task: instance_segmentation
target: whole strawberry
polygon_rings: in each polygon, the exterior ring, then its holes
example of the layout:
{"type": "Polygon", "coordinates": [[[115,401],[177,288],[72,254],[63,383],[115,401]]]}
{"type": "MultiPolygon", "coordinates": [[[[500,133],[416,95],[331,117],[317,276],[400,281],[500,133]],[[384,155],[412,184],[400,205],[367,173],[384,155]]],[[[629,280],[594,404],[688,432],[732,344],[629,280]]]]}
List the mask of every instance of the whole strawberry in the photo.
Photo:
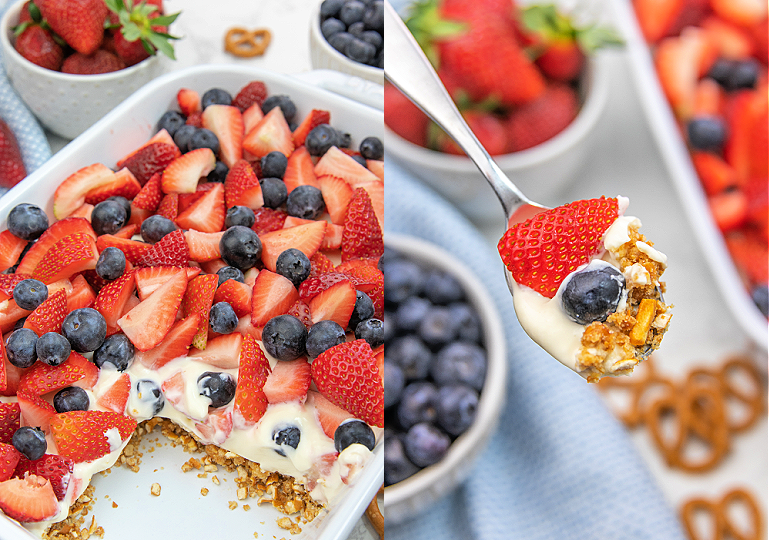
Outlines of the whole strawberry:
{"type": "Polygon", "coordinates": [[[507,122],[507,132],[509,144],[509,151],[514,152],[527,149],[547,141],[563,130],[572,122],[579,112],[579,103],[576,91],[570,86],[563,84],[555,84],[549,86],[541,96],[534,101],[512,111],[507,122]]]}
{"type": "Polygon", "coordinates": [[[170,58],[175,59],[174,50],[169,40],[180,39],[167,33],[167,27],[177,19],[179,13],[163,15],[162,0],[145,0],[138,2],[131,0],[102,0],[109,10],[108,17],[116,52],[128,67],[133,65],[160,51],[170,58]]]}
{"type": "Polygon", "coordinates": [[[40,23],[39,11],[36,10],[38,20],[29,19],[15,28],[15,32],[17,36],[14,45],[15,49],[25,58],[33,63],[46,69],[59,70],[64,57],[64,51],[62,47],[56,40],[50,30],[43,27],[40,23]]]}
{"type": "Polygon", "coordinates": [[[11,188],[26,177],[26,171],[16,137],[4,121],[0,118],[0,187],[11,188]]]}
{"type": "Polygon", "coordinates": [[[126,67],[123,61],[114,54],[102,49],[98,49],[94,54],[88,55],[76,52],[67,57],[62,64],[61,71],[65,73],[84,75],[91,75],[114,72],[126,67]]]}
{"type": "Polygon", "coordinates": [[[107,7],[104,0],[39,0],[38,5],[42,15],[54,32],[76,51],[86,55],[93,54],[101,45],[104,33],[104,23],[107,17],[107,7]]]}

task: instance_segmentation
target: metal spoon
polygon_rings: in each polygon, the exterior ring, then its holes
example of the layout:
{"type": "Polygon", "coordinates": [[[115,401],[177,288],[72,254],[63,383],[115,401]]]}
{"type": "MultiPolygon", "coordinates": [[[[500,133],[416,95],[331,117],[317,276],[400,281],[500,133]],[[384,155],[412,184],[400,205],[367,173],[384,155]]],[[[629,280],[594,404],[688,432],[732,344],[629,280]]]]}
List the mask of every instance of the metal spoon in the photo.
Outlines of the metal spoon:
{"type": "Polygon", "coordinates": [[[473,133],[458,110],[435,71],[408,29],[390,3],[386,0],[384,13],[386,38],[385,42],[385,75],[388,80],[418,106],[457,143],[479,169],[490,185],[501,202],[505,216],[505,225],[506,231],[511,225],[523,221],[548,208],[527,198],[498,166],[473,133]]]}

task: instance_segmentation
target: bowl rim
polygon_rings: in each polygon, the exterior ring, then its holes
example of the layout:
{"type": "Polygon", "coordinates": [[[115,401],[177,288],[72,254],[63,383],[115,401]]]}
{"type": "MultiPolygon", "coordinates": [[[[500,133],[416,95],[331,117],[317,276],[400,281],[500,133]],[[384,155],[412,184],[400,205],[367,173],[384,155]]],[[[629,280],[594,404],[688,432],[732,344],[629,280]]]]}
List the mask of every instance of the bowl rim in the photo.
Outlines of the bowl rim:
{"type": "MultiPolygon", "coordinates": [[[[494,156],[492,157],[503,170],[520,169],[541,165],[566,152],[587,137],[603,112],[609,93],[609,66],[602,59],[602,54],[597,54],[588,58],[585,76],[588,84],[583,103],[576,117],[566,128],[550,139],[536,146],[517,152],[494,156]]],[[[408,141],[394,132],[386,124],[385,129],[388,150],[394,157],[418,164],[422,167],[451,175],[464,174],[477,174],[477,169],[474,163],[465,156],[448,154],[425,148],[408,141]]]]}
{"type": "MultiPolygon", "coordinates": [[[[117,71],[100,74],[86,75],[70,74],[41,67],[24,58],[15,48],[10,39],[12,20],[18,22],[19,13],[26,0],[19,0],[8,8],[0,21],[0,40],[4,55],[10,55],[17,63],[38,76],[51,78],[62,84],[68,83],[73,84],[86,82],[91,83],[105,82],[130,76],[150,65],[153,61],[158,59],[158,55],[154,55],[133,65],[117,71]]],[[[6,67],[9,62],[6,60],[6,67]]]]}
{"type": "Polygon", "coordinates": [[[467,298],[479,315],[484,331],[484,345],[487,352],[487,371],[474,422],[468,430],[452,442],[447,453],[441,461],[423,469],[401,482],[385,487],[385,507],[397,505],[415,496],[447,475],[449,471],[460,469],[468,464],[463,464],[467,457],[479,444],[485,444],[496,428],[506,400],[508,365],[505,335],[501,317],[491,296],[486,287],[470,268],[463,263],[454,255],[437,245],[417,237],[387,232],[385,236],[385,246],[411,258],[420,263],[447,271],[460,281],[467,298]]]}
{"type": "Polygon", "coordinates": [[[371,76],[383,76],[384,69],[355,62],[345,56],[330,45],[321,32],[320,13],[320,7],[323,2],[317,2],[311,17],[311,37],[315,45],[320,47],[326,54],[358,70],[371,76]]]}

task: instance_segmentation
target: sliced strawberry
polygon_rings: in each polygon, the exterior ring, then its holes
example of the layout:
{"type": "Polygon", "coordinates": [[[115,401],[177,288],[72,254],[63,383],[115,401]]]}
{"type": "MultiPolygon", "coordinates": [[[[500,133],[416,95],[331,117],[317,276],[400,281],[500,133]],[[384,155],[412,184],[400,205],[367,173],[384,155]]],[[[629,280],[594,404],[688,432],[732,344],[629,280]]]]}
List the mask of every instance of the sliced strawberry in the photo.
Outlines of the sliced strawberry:
{"type": "Polygon", "coordinates": [[[155,347],[148,351],[136,353],[136,360],[149,369],[159,369],[172,360],[179,357],[187,355],[193,339],[198,330],[201,320],[199,314],[193,314],[188,317],[181,320],[175,323],[161,342],[155,347]]]}
{"type": "Polygon", "coordinates": [[[351,413],[331,402],[320,393],[310,389],[307,394],[307,404],[315,409],[321,426],[324,432],[329,438],[334,439],[334,434],[338,426],[344,421],[354,417],[351,413]]]}
{"type": "Polygon", "coordinates": [[[375,181],[371,182],[364,182],[354,187],[363,188],[367,193],[371,201],[374,212],[377,217],[379,225],[381,230],[384,231],[384,183],[380,181],[375,181]]]}
{"type": "Polygon", "coordinates": [[[65,497],[74,467],[74,463],[71,459],[55,454],[45,454],[36,461],[31,461],[22,456],[13,475],[18,478],[23,478],[28,474],[34,475],[48,479],[51,483],[53,489],[57,499],[61,501],[65,497]]]}
{"type": "Polygon", "coordinates": [[[768,98],[766,90],[762,92],[746,91],[738,93],[733,99],[729,107],[728,124],[728,131],[730,135],[725,143],[725,160],[737,171],[739,183],[744,184],[753,176],[767,176],[768,172],[768,98]]]}
{"type": "Polygon", "coordinates": [[[48,298],[31,313],[27,318],[24,324],[24,328],[32,329],[39,337],[48,332],[60,332],[62,323],[68,312],[67,309],[66,290],[61,289],[48,298]]]}
{"type": "Polygon", "coordinates": [[[699,25],[706,33],[707,38],[715,47],[719,56],[730,59],[743,60],[750,58],[752,56],[754,45],[750,32],[745,28],[733,24],[726,20],[716,16],[712,15],[705,18],[699,25]]]}
{"type": "Polygon", "coordinates": [[[38,427],[47,433],[50,431],[49,425],[51,419],[56,413],[55,408],[40,396],[28,393],[23,390],[18,390],[17,397],[21,413],[21,425],[24,426],[38,427]]]}
{"type": "Polygon", "coordinates": [[[188,152],[177,158],[168,165],[163,172],[161,183],[163,193],[194,193],[200,178],[207,176],[214,169],[216,162],[216,158],[213,152],[208,148],[200,148],[188,152]]]}
{"type": "Polygon", "coordinates": [[[267,378],[264,387],[264,391],[269,403],[280,403],[298,400],[304,403],[312,379],[311,374],[311,365],[304,356],[290,361],[280,361],[275,364],[267,378]]]}
{"type": "Polygon", "coordinates": [[[201,232],[192,229],[184,232],[184,236],[190,253],[190,260],[197,262],[206,262],[221,258],[219,243],[224,232],[201,232]]]}
{"type": "Polygon", "coordinates": [[[382,181],[384,181],[384,161],[380,160],[367,160],[367,168],[374,174],[382,181]]]}
{"type": "Polygon", "coordinates": [[[65,179],[57,188],[54,194],[53,207],[54,216],[60,220],[67,217],[78,208],[85,203],[85,198],[88,193],[114,183],[115,179],[115,172],[99,162],[80,169],[65,179]]]}
{"type": "Polygon", "coordinates": [[[669,34],[676,20],[680,15],[685,6],[685,2],[682,0],[673,1],[665,0],[639,0],[633,3],[639,24],[643,34],[648,43],[654,43],[669,34]]]}
{"type": "Polygon", "coordinates": [[[179,227],[198,231],[206,233],[216,233],[223,230],[225,219],[225,189],[223,185],[217,183],[214,188],[205,193],[202,197],[178,215],[176,222],[179,227]]]}
{"type": "Polygon", "coordinates": [[[70,277],[77,272],[95,268],[99,255],[95,241],[91,236],[85,233],[77,233],[61,239],[48,251],[32,272],[32,277],[45,283],[49,283],[70,277]]]}
{"type": "Polygon", "coordinates": [[[155,212],[137,207],[132,202],[131,207],[131,214],[128,225],[134,225],[140,227],[143,222],[155,212]]]}
{"type": "MultiPolygon", "coordinates": [[[[335,250],[340,248],[343,228],[343,226],[333,223],[327,223],[323,240],[319,248],[321,250],[335,250]]],[[[288,216],[284,223],[284,228],[289,228],[301,225],[313,223],[314,220],[305,219],[292,216],[288,216]]]]}
{"type": "Polygon", "coordinates": [[[299,297],[298,293],[292,282],[282,275],[263,269],[258,274],[252,291],[251,314],[251,321],[254,326],[263,326],[272,318],[286,313],[299,297]]]}
{"type": "Polygon", "coordinates": [[[117,279],[107,284],[100,290],[94,303],[94,307],[104,318],[107,324],[107,332],[109,336],[117,331],[117,321],[122,317],[124,308],[129,299],[133,294],[135,287],[134,271],[130,271],[125,273],[117,279]]]}
{"type": "Polygon", "coordinates": [[[46,230],[29,250],[17,267],[16,273],[31,275],[33,271],[46,254],[58,241],[67,236],[79,233],[89,234],[92,238],[96,239],[96,235],[87,219],[79,218],[67,218],[54,223],[46,230]]]}
{"type": "Polygon", "coordinates": [[[187,88],[181,88],[177,94],[177,102],[181,111],[184,116],[188,116],[193,113],[201,111],[201,105],[200,96],[197,91],[187,88]]]}
{"type": "Polygon", "coordinates": [[[341,272],[350,277],[351,282],[357,290],[368,293],[384,285],[384,280],[383,273],[374,265],[365,264],[357,266],[343,267],[346,263],[342,263],[337,269],[341,272]]]}
{"type": "Polygon", "coordinates": [[[244,124],[244,133],[248,133],[264,118],[264,114],[259,104],[253,104],[243,111],[242,116],[244,124]]]}
{"type": "Polygon", "coordinates": [[[710,196],[708,199],[710,209],[716,223],[722,232],[727,232],[738,228],[745,224],[748,219],[748,200],[744,192],[740,190],[735,189],[726,191],[710,196]]]}
{"type": "Polygon", "coordinates": [[[116,413],[124,414],[129,395],[131,388],[131,381],[129,373],[121,373],[112,385],[99,396],[97,400],[98,405],[106,409],[116,413]]]}
{"type": "Polygon", "coordinates": [[[132,172],[136,179],[141,185],[145,185],[154,174],[162,173],[181,153],[176,145],[157,142],[143,147],[123,162],[123,166],[132,172]]]}
{"type": "Polygon", "coordinates": [[[0,272],[3,272],[12,266],[15,265],[28,242],[15,236],[10,231],[6,230],[0,233],[0,272]]]}
{"type": "MultiPolygon", "coordinates": [[[[12,298],[14,287],[20,282],[31,277],[30,275],[17,273],[15,274],[0,274],[0,302],[12,298]]],[[[49,292],[50,294],[50,287],[49,292]]]]}
{"type": "Polygon", "coordinates": [[[313,109],[308,114],[293,132],[293,140],[295,148],[304,145],[307,134],[320,124],[330,124],[330,115],[329,111],[323,110],[313,109]]]}
{"type": "Polygon", "coordinates": [[[749,285],[760,284],[767,284],[768,280],[768,243],[763,239],[759,238],[755,235],[747,234],[737,231],[725,236],[728,249],[740,273],[748,283],[749,285]]]}
{"type": "Polygon", "coordinates": [[[215,104],[209,106],[203,111],[202,118],[203,127],[213,132],[218,138],[220,145],[219,157],[229,168],[242,158],[242,143],[244,135],[244,122],[240,111],[236,106],[215,104]]]}
{"type": "Polygon", "coordinates": [[[715,195],[730,188],[738,187],[738,180],[736,171],[720,157],[712,153],[699,151],[692,154],[693,163],[707,195],[715,195]]]}
{"type": "Polygon", "coordinates": [[[330,216],[332,223],[339,224],[344,223],[346,211],[353,194],[353,188],[344,180],[334,176],[327,176],[320,177],[318,181],[323,197],[326,208],[330,216]]]}
{"type": "Polygon", "coordinates": [[[331,320],[337,323],[343,328],[347,328],[356,300],[356,290],[350,282],[346,280],[333,285],[310,299],[308,303],[313,323],[317,323],[321,320],[331,320]]]}
{"type": "Polygon", "coordinates": [[[41,476],[33,475],[28,475],[24,478],[13,478],[0,483],[0,509],[10,518],[23,523],[41,522],[54,517],[58,512],[59,507],[56,495],[49,480],[41,476]]]}
{"type": "Polygon", "coordinates": [[[175,193],[171,193],[164,196],[157,209],[156,213],[173,221],[175,221],[179,212],[179,194],[175,193]]]}
{"type": "Polygon", "coordinates": [[[195,192],[189,193],[178,194],[178,211],[182,212],[202,197],[212,188],[217,185],[217,183],[211,182],[204,182],[197,185],[195,192]]]}
{"type": "Polygon", "coordinates": [[[0,443],[0,483],[12,477],[17,466],[23,455],[11,444],[5,443],[0,443]]]}
{"type": "Polygon", "coordinates": [[[269,232],[278,230],[283,228],[283,225],[287,216],[286,212],[279,208],[277,209],[273,209],[265,207],[261,207],[254,210],[255,216],[255,222],[252,228],[259,235],[269,232]]]}
{"type": "Polygon", "coordinates": [[[217,288],[214,298],[214,303],[223,302],[229,303],[239,318],[251,313],[252,309],[252,287],[247,284],[236,281],[232,279],[228,279],[217,288]]]}
{"type": "Polygon", "coordinates": [[[165,236],[159,241],[148,249],[136,263],[137,266],[187,266],[189,262],[189,250],[185,241],[184,235],[181,230],[175,230],[165,236]]]}
{"type": "Polygon", "coordinates": [[[161,173],[159,172],[151,176],[137,195],[132,202],[132,218],[134,214],[133,209],[135,208],[152,212],[156,211],[160,203],[163,196],[161,188],[161,173]]]}
{"type": "Polygon", "coordinates": [[[195,426],[201,434],[202,439],[213,444],[220,445],[226,441],[232,431],[233,425],[232,413],[228,410],[220,409],[211,412],[205,418],[203,422],[196,423],[195,426]]]}
{"type": "Polygon", "coordinates": [[[311,223],[266,233],[261,235],[262,249],[261,257],[265,267],[272,271],[276,271],[276,262],[279,255],[288,248],[297,248],[310,258],[318,251],[324,239],[327,223],[323,221],[316,221],[311,223]]]}
{"type": "Polygon", "coordinates": [[[116,443],[115,436],[119,437],[121,445],[130,438],[136,427],[136,422],[133,418],[112,412],[92,410],[88,411],[74,411],[56,414],[52,419],[50,424],[52,435],[60,455],[70,458],[76,463],[95,460],[107,454],[113,450],[112,445],[116,443]]]}
{"type": "Polygon", "coordinates": [[[261,81],[250,81],[249,83],[239,90],[238,94],[233,98],[232,105],[236,107],[241,111],[246,110],[256,104],[260,108],[268,96],[268,92],[265,84],[261,81]]]}
{"type": "Polygon", "coordinates": [[[0,333],[7,333],[14,329],[14,327],[17,321],[29,315],[31,311],[20,308],[12,298],[0,304],[0,333]]]}
{"type": "Polygon", "coordinates": [[[182,312],[185,317],[195,313],[200,314],[201,320],[198,331],[193,340],[193,346],[201,350],[206,349],[209,323],[209,314],[217,287],[218,281],[218,276],[214,274],[200,275],[190,280],[181,305],[182,312]]]}
{"type": "Polygon", "coordinates": [[[292,315],[303,323],[308,330],[312,327],[313,323],[311,316],[310,309],[308,305],[302,299],[298,299],[287,312],[287,314],[292,315]]]}
{"type": "Polygon", "coordinates": [[[100,252],[109,247],[115,247],[123,252],[129,262],[135,265],[152,246],[151,244],[118,237],[114,235],[103,235],[98,237],[96,243],[97,247],[100,252]]]}
{"type": "Polygon", "coordinates": [[[316,164],[315,171],[317,177],[327,176],[333,176],[341,178],[354,186],[361,182],[374,181],[380,180],[370,171],[337,147],[331,147],[321,158],[316,164]]]}
{"type": "Polygon", "coordinates": [[[341,255],[343,261],[356,258],[368,258],[381,256],[384,249],[382,234],[377,216],[374,210],[368,193],[362,188],[356,188],[347,209],[341,243],[341,255]]]}
{"type": "Polygon", "coordinates": [[[259,181],[250,164],[245,160],[240,160],[231,167],[226,177],[224,185],[226,207],[230,208],[237,205],[242,206],[246,206],[252,209],[256,209],[263,206],[263,198],[259,181]]]}
{"type": "Polygon", "coordinates": [[[304,146],[298,146],[288,158],[286,168],[283,179],[289,194],[296,187],[300,185],[309,185],[320,189],[320,185],[317,179],[314,168],[315,166],[313,162],[312,157],[304,146]]]}
{"type": "MultiPolygon", "coordinates": [[[[238,360],[243,339],[243,337],[240,333],[234,332],[230,334],[218,336],[208,341],[204,350],[200,350],[192,347],[188,356],[197,360],[222,369],[232,369],[238,367],[238,360]]],[[[208,320],[202,321],[208,326],[208,320]]]]}
{"type": "MultiPolygon", "coordinates": [[[[143,300],[147,298],[173,275],[180,269],[176,266],[155,266],[151,267],[142,267],[135,270],[135,278],[139,299],[143,300]]],[[[188,281],[200,274],[201,269],[193,267],[187,267],[186,270],[188,281]]]]}
{"type": "Polygon", "coordinates": [[[273,107],[259,122],[251,131],[247,133],[243,141],[243,150],[255,157],[261,157],[272,151],[279,151],[288,157],[293,152],[294,148],[292,133],[279,106],[273,107]]]}
{"type": "Polygon", "coordinates": [[[94,205],[86,203],[83,204],[70,214],[70,217],[79,217],[84,218],[90,221],[94,209],[94,205]]]}
{"type": "Polygon", "coordinates": [[[106,185],[100,188],[88,192],[85,197],[85,203],[95,205],[113,196],[120,196],[130,200],[138,194],[142,186],[128,168],[123,168],[114,174],[115,179],[114,183],[106,185]]]}
{"type": "Polygon", "coordinates": [[[749,27],[762,21],[767,18],[768,12],[768,4],[762,0],[711,0],[710,4],[715,13],[720,17],[741,26],[749,27]]]}
{"type": "Polygon", "coordinates": [[[87,374],[81,361],[85,359],[78,353],[73,351],[68,359],[58,366],[51,366],[38,361],[23,373],[17,390],[32,395],[41,395],[67,387],[84,378],[87,374]]]}
{"type": "Polygon", "coordinates": [[[714,52],[711,44],[707,42],[703,31],[694,27],[690,27],[679,36],[666,38],[659,43],[655,51],[655,66],[662,87],[673,109],[680,118],[690,118],[692,113],[699,69],[706,62],[702,59],[706,54],[710,55],[714,52]]]}
{"type": "Polygon", "coordinates": [[[10,444],[14,433],[20,426],[20,408],[18,402],[13,402],[9,403],[0,403],[0,443],[10,444]]]}
{"type": "Polygon", "coordinates": [[[91,287],[86,281],[82,275],[77,275],[72,281],[72,291],[67,293],[67,311],[70,312],[76,309],[87,307],[91,307],[95,301],[96,295],[91,287]]]}
{"type": "Polygon", "coordinates": [[[335,271],[335,267],[328,257],[322,253],[318,252],[311,257],[310,256],[311,266],[311,272],[310,277],[314,277],[319,275],[323,273],[331,272],[335,271]]]}
{"type": "Polygon", "coordinates": [[[175,145],[173,138],[164,127],[153,135],[153,136],[140,146],[116,162],[116,166],[118,169],[123,168],[126,160],[144,148],[158,142],[168,144],[175,145]]]}
{"type": "Polygon", "coordinates": [[[150,296],[141,302],[133,309],[118,320],[118,325],[139,351],[146,351],[160,343],[169,331],[175,320],[177,312],[181,304],[183,295],[187,287],[187,273],[184,269],[180,269],[174,274],[150,296]]]}
{"type": "Polygon", "coordinates": [[[240,350],[238,368],[238,382],[234,399],[233,419],[238,428],[256,424],[264,414],[267,408],[268,399],[263,390],[267,378],[270,372],[270,365],[256,339],[248,335],[243,338],[240,350]]]}
{"type": "Polygon", "coordinates": [[[140,227],[134,224],[130,224],[123,227],[118,231],[114,235],[115,237],[123,239],[131,239],[134,235],[138,233],[140,227]]]}
{"type": "Polygon", "coordinates": [[[315,276],[310,277],[301,283],[298,291],[301,300],[307,302],[318,294],[332,286],[340,282],[346,281],[350,281],[351,277],[343,272],[338,272],[333,267],[330,271],[321,273],[315,276]]]}

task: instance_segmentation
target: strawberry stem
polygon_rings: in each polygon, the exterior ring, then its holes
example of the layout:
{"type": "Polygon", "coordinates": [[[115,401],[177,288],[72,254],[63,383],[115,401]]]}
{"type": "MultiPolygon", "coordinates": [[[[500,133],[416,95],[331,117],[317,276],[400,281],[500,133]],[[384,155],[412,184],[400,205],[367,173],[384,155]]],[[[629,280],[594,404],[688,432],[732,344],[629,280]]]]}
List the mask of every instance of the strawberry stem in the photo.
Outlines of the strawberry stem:
{"type": "Polygon", "coordinates": [[[158,51],[175,60],[175,52],[170,40],[176,40],[181,38],[155,29],[159,27],[167,27],[174,22],[181,12],[165,15],[152,16],[158,9],[157,5],[149,4],[144,0],[136,5],[130,0],[105,0],[107,7],[114,13],[118,15],[121,32],[126,41],[132,42],[139,40],[148,54],[155,55],[158,51]]]}

